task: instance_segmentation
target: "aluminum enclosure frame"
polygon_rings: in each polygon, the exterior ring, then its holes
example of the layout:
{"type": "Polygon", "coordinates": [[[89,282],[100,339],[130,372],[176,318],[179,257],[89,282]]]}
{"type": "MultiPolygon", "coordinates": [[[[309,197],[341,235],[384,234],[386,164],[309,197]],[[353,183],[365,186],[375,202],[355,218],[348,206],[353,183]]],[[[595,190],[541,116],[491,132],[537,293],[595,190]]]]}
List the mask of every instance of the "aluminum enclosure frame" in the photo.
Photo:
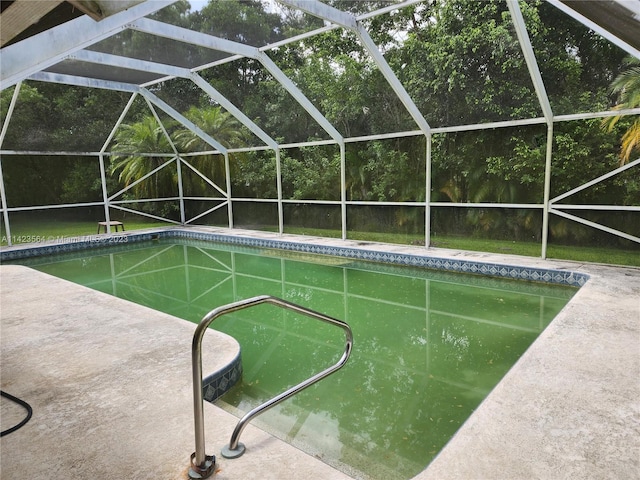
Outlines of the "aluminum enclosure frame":
{"type": "MultiPolygon", "coordinates": [[[[162,166],[147,174],[141,181],[163,168],[177,168],[178,197],[135,200],[140,201],[178,200],[180,206],[180,224],[186,225],[219,208],[228,207],[228,227],[234,227],[233,202],[263,201],[277,204],[279,233],[284,233],[284,204],[306,204],[340,205],[342,238],[347,239],[347,207],[357,205],[425,207],[425,248],[430,246],[431,234],[430,221],[432,208],[443,207],[540,209],[543,217],[541,257],[546,259],[549,215],[554,214],[638,243],[640,238],[569,214],[565,210],[624,210],[619,206],[558,204],[563,199],[625,170],[639,167],[639,159],[552,199],[550,195],[554,126],[558,122],[618,115],[639,115],[640,109],[621,110],[570,115],[554,115],[517,0],[505,0],[526,62],[543,117],[440,128],[430,126],[390,67],[362,24],[363,20],[424,1],[409,0],[357,17],[315,0],[277,0],[283,5],[303,11],[325,21],[325,27],[259,48],[145,18],[176,0],[145,1],[97,23],[85,15],[3,49],[0,91],[16,85],[11,104],[0,134],[0,149],[11,120],[22,80],[40,81],[128,92],[133,95],[98,152],[35,152],[0,150],[0,154],[57,155],[79,155],[97,158],[100,166],[103,200],[99,202],[29,207],[8,207],[0,157],[0,204],[9,245],[11,241],[9,212],[84,206],[103,206],[107,222],[110,207],[165,221],[169,220],[127,208],[127,201],[116,199],[134,184],[112,195],[106,193],[105,157],[112,155],[108,147],[136,97],[142,96],[160,126],[164,127],[155,109],[159,109],[193,132],[213,148],[207,152],[225,157],[226,189],[217,185],[185,160],[190,154],[179,153],[165,132],[173,151],[162,166]],[[471,203],[432,202],[427,194],[425,202],[382,202],[348,201],[346,197],[346,145],[350,143],[411,136],[425,137],[426,193],[431,190],[431,142],[434,134],[537,124],[545,124],[547,128],[543,201],[539,204],[471,203]],[[346,139],[268,56],[269,49],[322,33],[339,27],[353,32],[417,126],[418,130],[346,139]],[[263,66],[329,136],[328,140],[280,144],[198,74],[200,70],[240,58],[252,58],[263,66]],[[151,92],[148,87],[173,78],[188,79],[234,117],[262,142],[263,146],[234,149],[226,148],[151,92]],[[280,157],[282,149],[312,145],[336,145],[340,148],[341,170],[341,197],[339,201],[283,199],[280,157]],[[220,61],[190,69],[87,50],[85,48],[126,29],[129,29],[227,53],[233,55],[220,61]],[[229,153],[253,150],[272,150],[276,160],[277,199],[234,198],[231,189],[229,153]],[[144,84],[135,84],[53,73],[42,71],[66,59],[163,75],[160,79],[144,84]],[[182,186],[182,168],[189,168],[222,195],[208,198],[219,202],[216,206],[187,220],[183,203],[193,198],[185,197],[182,186]],[[24,48],[38,54],[24,56],[24,48]]],[[[640,58],[640,50],[593,22],[558,0],[546,1],[590,28],[630,54],[640,58]]],[[[640,206],[629,206],[623,209],[640,213],[640,206]]]]}

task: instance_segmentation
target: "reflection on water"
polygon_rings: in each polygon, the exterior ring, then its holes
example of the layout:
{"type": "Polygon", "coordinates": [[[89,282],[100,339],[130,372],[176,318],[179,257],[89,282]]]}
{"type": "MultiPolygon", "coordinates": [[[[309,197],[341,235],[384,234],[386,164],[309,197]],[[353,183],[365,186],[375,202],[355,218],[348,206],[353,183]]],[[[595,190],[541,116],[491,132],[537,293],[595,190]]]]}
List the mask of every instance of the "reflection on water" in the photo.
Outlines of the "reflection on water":
{"type": "MultiPolygon", "coordinates": [[[[354,351],[345,368],[261,416],[254,423],[357,478],[407,479],[422,470],[576,291],[571,288],[372,264],[341,258],[314,257],[287,252],[284,258],[272,250],[194,243],[169,244],[162,242],[89,257],[86,252],[53,259],[27,261],[37,269],[196,322],[217,306],[261,294],[274,295],[349,322],[354,334],[354,351]]],[[[332,326],[266,304],[217,319],[212,327],[233,335],[241,343],[244,369],[243,380],[219,401],[220,406],[241,414],[337,361],[344,348],[344,333],[332,326]]]]}

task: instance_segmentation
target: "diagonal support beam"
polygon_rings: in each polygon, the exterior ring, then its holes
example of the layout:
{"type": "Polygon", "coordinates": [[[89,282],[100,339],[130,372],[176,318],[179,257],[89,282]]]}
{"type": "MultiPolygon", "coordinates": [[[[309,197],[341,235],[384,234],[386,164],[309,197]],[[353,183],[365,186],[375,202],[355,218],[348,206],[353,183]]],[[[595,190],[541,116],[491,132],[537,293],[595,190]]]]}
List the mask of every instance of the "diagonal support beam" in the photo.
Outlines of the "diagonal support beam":
{"type": "Polygon", "coordinates": [[[559,205],[555,208],[550,209],[550,213],[569,219],[581,224],[586,225],[591,227],[626,239],[640,244],[640,237],[635,236],[607,226],[594,222],[585,219],[568,213],[558,209],[559,205]]]}
{"type": "Polygon", "coordinates": [[[267,145],[274,149],[277,148],[277,143],[267,134],[219,92],[201,77],[188,69],[174,66],[98,52],[85,50],[69,55],[69,59],[109,66],[165,75],[172,77],[186,78],[191,80],[244,125],[267,145]]]}
{"type": "Polygon", "coordinates": [[[113,15],[98,22],[87,16],[82,16],[12,45],[1,49],[2,63],[2,69],[0,75],[0,90],[3,90],[39,71],[43,70],[57,63],[66,56],[113,35],[124,29],[128,23],[157,11],[175,2],[177,0],[155,0],[146,1],[131,8],[113,15]]]}
{"type": "Polygon", "coordinates": [[[266,54],[260,52],[258,59],[269,72],[287,91],[322,127],[331,137],[339,143],[343,141],[343,137],[335,128],[319,111],[306,97],[299,89],[266,54]]]}
{"type": "MultiPolygon", "coordinates": [[[[640,58],[640,50],[635,46],[630,44],[626,41],[591,20],[574,9],[562,0],[548,0],[546,1],[568,15],[603,37],[607,40],[625,51],[629,54],[636,58],[640,58]]],[[[640,19],[640,14],[637,1],[624,2],[624,7],[634,12],[636,19],[640,19]]]]}
{"type": "Polygon", "coordinates": [[[189,78],[199,87],[213,99],[217,102],[244,125],[267,145],[273,149],[277,149],[279,144],[250,119],[232,103],[199,75],[193,73],[189,78]]]}
{"type": "Polygon", "coordinates": [[[29,79],[84,87],[97,88],[138,93],[192,131],[202,139],[220,152],[226,155],[228,150],[225,147],[155,95],[149,91],[136,85],[118,82],[100,80],[53,73],[41,72],[30,76],[29,79]]]}
{"type": "Polygon", "coordinates": [[[380,51],[373,41],[364,27],[358,25],[354,30],[360,40],[376,64],[378,68],[407,110],[422,132],[428,135],[431,129],[428,123],[411,98],[406,90],[388,64],[380,51]]]}
{"type": "Polygon", "coordinates": [[[373,41],[366,30],[354,16],[330,6],[315,0],[278,0],[279,3],[301,10],[311,15],[341,26],[354,32],[373,60],[376,65],[420,129],[426,134],[430,133],[430,126],[388,64],[377,46],[373,41]]]}
{"type": "Polygon", "coordinates": [[[539,68],[522,14],[517,0],[506,0],[516,32],[529,72],[537,97],[545,118],[548,123],[553,122],[553,113],[539,68]]]}
{"type": "Polygon", "coordinates": [[[623,166],[617,168],[590,181],[580,186],[570,190],[562,194],[557,196],[550,200],[550,204],[560,209],[562,204],[554,205],[561,200],[577,193],[618,174],[633,167],[640,166],[640,158],[639,158],[623,166]]]}
{"type": "Polygon", "coordinates": [[[191,130],[199,137],[219,151],[219,152],[227,156],[227,148],[221,144],[177,111],[172,107],[152,93],[144,88],[140,88],[139,93],[148,100],[173,118],[177,121],[191,130]]]}
{"type": "Polygon", "coordinates": [[[258,48],[197,32],[145,18],[131,23],[129,27],[135,30],[160,36],[166,38],[232,54],[239,55],[259,61],[280,83],[312,117],[334,140],[341,142],[343,137],[320,112],[266,54],[261,52],[258,48]]]}

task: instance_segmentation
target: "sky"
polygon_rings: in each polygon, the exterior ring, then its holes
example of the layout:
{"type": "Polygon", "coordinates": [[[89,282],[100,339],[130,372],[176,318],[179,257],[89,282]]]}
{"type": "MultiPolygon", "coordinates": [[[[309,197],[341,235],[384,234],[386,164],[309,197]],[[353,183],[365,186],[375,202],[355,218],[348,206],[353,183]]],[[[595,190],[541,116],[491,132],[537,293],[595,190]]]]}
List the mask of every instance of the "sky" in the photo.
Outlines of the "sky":
{"type": "Polygon", "coordinates": [[[208,0],[189,0],[189,2],[191,6],[191,10],[194,11],[201,10],[208,2],[208,0]]]}
{"type": "MultiPolygon", "coordinates": [[[[188,0],[191,6],[191,10],[194,11],[198,11],[202,9],[209,1],[210,0],[188,0]]],[[[274,4],[273,0],[269,1],[269,2],[274,9],[273,4],[274,4]]]]}

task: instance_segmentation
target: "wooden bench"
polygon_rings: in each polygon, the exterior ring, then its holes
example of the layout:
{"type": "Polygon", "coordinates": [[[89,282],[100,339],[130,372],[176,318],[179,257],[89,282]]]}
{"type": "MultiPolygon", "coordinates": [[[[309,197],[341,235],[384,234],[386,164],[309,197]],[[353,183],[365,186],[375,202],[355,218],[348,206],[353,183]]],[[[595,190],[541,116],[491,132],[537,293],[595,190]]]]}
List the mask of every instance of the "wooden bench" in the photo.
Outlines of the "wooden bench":
{"type": "Polygon", "coordinates": [[[115,231],[117,232],[120,227],[124,233],[125,230],[124,225],[122,222],[116,221],[110,221],[108,222],[104,221],[102,222],[98,222],[98,227],[97,232],[99,235],[101,227],[104,227],[104,233],[107,233],[109,225],[111,227],[115,227],[115,231]]]}

